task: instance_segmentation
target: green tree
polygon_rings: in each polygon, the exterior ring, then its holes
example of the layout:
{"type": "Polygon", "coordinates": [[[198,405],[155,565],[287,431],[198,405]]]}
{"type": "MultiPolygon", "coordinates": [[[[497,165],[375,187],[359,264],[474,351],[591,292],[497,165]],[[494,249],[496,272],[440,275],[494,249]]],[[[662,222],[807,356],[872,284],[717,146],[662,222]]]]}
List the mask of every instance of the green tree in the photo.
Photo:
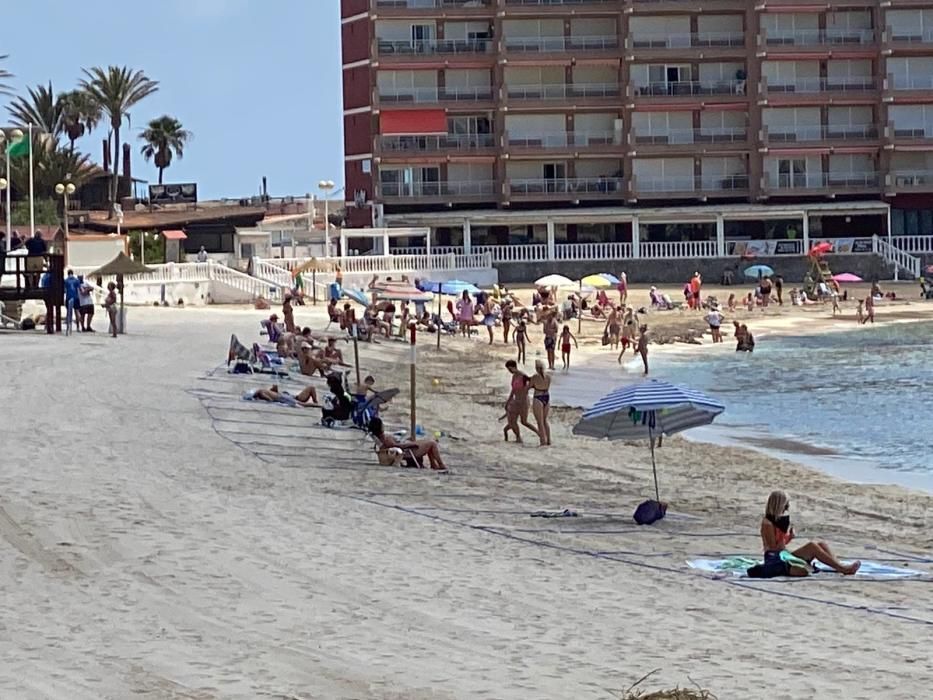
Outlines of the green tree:
{"type": "MultiPolygon", "coordinates": [[[[5,82],[13,78],[13,74],[6,70],[0,68],[0,95],[12,95],[12,89],[9,84],[5,82]]],[[[6,60],[9,55],[0,55],[0,61],[6,60]]]]}
{"type": "Polygon", "coordinates": [[[182,159],[184,148],[192,136],[191,132],[184,129],[180,121],[166,114],[149,122],[148,126],[138,138],[146,142],[141,149],[141,153],[147,161],[152,160],[159,171],[158,184],[163,184],[163,171],[171,165],[173,156],[182,159]]]}
{"type": "MultiPolygon", "coordinates": [[[[57,203],[54,199],[37,197],[34,203],[35,221],[36,225],[57,225],[61,223],[57,203]]],[[[12,226],[28,227],[30,223],[30,212],[28,200],[20,200],[12,204],[11,212],[12,226]]]]}
{"type": "Polygon", "coordinates": [[[35,88],[28,88],[28,96],[16,96],[7,108],[10,115],[17,126],[25,127],[31,124],[36,128],[52,136],[57,136],[61,133],[62,125],[62,113],[60,101],[56,99],[50,82],[47,87],[40,85],[35,88]]]}
{"type": "Polygon", "coordinates": [[[141,101],[158,90],[158,82],[151,80],[141,70],[132,70],[127,67],[110,66],[106,68],[96,67],[84,70],[85,77],[79,85],[108,118],[113,132],[113,178],[110,193],[111,204],[117,201],[119,183],[121,145],[120,132],[124,118],[130,120],[129,110],[141,101]]]}
{"type": "Polygon", "coordinates": [[[93,130],[100,122],[102,115],[100,107],[90,96],[87,92],[80,90],[75,90],[58,95],[61,112],[62,132],[68,137],[71,152],[75,151],[75,141],[93,130]]]}
{"type": "MultiPolygon", "coordinates": [[[[57,198],[53,189],[57,183],[69,181],[79,187],[96,168],[87,155],[77,151],[71,151],[61,148],[57,139],[51,138],[44,134],[33,134],[33,164],[34,190],[36,198],[47,197],[57,198]]],[[[16,199],[27,199],[29,184],[29,157],[11,159],[11,198],[16,199]]]]}
{"type": "Polygon", "coordinates": [[[144,240],[145,250],[145,260],[146,264],[156,264],[164,262],[165,254],[165,244],[164,237],[156,232],[146,231],[132,231],[128,233],[129,239],[129,248],[135,260],[142,262],[140,254],[140,240],[144,240]]]}

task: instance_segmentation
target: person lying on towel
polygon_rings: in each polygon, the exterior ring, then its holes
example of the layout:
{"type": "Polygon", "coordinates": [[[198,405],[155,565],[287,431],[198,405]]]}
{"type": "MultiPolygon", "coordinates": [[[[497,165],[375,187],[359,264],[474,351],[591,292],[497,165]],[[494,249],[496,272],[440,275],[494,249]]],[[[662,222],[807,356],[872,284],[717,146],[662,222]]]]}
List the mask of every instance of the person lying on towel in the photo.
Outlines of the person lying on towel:
{"type": "Polygon", "coordinates": [[[748,570],[748,575],[752,577],[767,578],[779,576],[806,576],[814,572],[813,563],[817,561],[844,575],[854,575],[862,563],[856,561],[848,565],[842,564],[834,555],[825,542],[811,542],[792,551],[786,547],[794,538],[794,530],[790,523],[789,511],[790,503],[784,491],[773,491],[768,499],[764,516],[761,521],[760,531],[764,550],[764,563],[748,570]]]}
{"type": "Polygon", "coordinates": [[[286,405],[308,407],[315,407],[319,406],[317,394],[314,387],[309,386],[302,390],[296,397],[280,390],[276,383],[267,389],[263,388],[257,389],[247,394],[247,398],[256,401],[262,401],[274,403],[281,403],[286,405]]]}

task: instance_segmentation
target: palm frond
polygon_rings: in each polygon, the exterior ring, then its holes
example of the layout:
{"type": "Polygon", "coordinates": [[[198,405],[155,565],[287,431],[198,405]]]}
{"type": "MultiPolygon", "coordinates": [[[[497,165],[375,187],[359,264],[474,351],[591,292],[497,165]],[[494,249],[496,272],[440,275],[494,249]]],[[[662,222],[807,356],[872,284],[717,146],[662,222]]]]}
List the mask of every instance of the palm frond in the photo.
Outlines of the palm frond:
{"type": "MultiPolygon", "coordinates": [[[[0,69],[0,95],[13,95],[12,87],[6,82],[14,77],[14,75],[5,69],[0,69]]],[[[0,61],[6,60],[9,55],[0,55],[0,61]]]]}
{"type": "Polygon", "coordinates": [[[62,112],[61,105],[54,95],[51,82],[47,87],[40,85],[35,88],[28,88],[28,96],[16,96],[7,109],[16,126],[26,127],[30,124],[39,129],[53,135],[61,134],[62,127],[62,112]]]}

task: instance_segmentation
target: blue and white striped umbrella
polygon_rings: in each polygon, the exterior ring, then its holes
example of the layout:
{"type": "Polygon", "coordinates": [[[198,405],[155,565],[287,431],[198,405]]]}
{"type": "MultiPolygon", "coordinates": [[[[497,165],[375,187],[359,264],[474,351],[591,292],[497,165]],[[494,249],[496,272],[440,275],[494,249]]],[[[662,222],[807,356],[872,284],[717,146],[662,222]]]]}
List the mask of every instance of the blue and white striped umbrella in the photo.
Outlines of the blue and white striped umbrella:
{"type": "Polygon", "coordinates": [[[617,441],[631,441],[647,439],[651,448],[656,494],[660,501],[654,452],[654,437],[672,434],[711,423],[726,408],[723,404],[699,392],[655,379],[646,382],[616,389],[583,413],[581,420],[573,429],[573,434],[617,441]]]}

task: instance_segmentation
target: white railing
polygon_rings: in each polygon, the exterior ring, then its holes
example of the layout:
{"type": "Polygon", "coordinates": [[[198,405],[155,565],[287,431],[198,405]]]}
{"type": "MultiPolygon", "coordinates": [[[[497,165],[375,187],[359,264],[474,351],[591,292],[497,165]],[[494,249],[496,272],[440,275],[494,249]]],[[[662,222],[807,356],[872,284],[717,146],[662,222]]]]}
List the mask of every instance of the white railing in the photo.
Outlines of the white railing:
{"type": "Polygon", "coordinates": [[[577,97],[592,97],[596,98],[613,97],[618,97],[620,93],[620,85],[612,83],[584,83],[562,84],[551,84],[509,85],[505,87],[508,99],[546,100],[551,99],[559,100],[577,97]]]}
{"type": "MultiPolygon", "coordinates": [[[[410,246],[408,247],[390,247],[390,253],[393,255],[424,255],[428,254],[426,246],[410,246]]],[[[459,255],[464,253],[464,246],[431,246],[431,255],[446,255],[450,254],[459,255]]]]}
{"type": "Polygon", "coordinates": [[[548,246],[544,244],[521,244],[519,245],[507,245],[473,246],[473,250],[488,254],[493,263],[524,262],[535,262],[548,260],[548,246]]]}
{"type": "Polygon", "coordinates": [[[649,97],[654,96],[691,96],[714,95],[744,95],[746,90],[746,79],[722,79],[720,80],[679,81],[653,81],[646,84],[639,84],[634,86],[635,94],[641,96],[649,97]]]}
{"type": "Polygon", "coordinates": [[[631,258],[632,252],[632,244],[623,242],[605,242],[603,243],[571,243],[555,245],[555,259],[570,261],[590,261],[617,260],[631,258]]]}
{"type": "Polygon", "coordinates": [[[894,30],[888,26],[885,32],[885,36],[889,42],[918,43],[933,43],[933,29],[918,27],[914,29],[902,29],[894,30]]]}
{"type": "Polygon", "coordinates": [[[252,262],[252,272],[255,277],[271,284],[275,284],[281,287],[290,288],[294,285],[293,279],[289,270],[281,266],[270,263],[260,258],[254,258],[252,262]]]}
{"type": "Polygon", "coordinates": [[[895,279],[898,279],[898,270],[903,269],[916,278],[920,277],[921,263],[921,259],[890,244],[882,237],[876,235],[872,237],[873,245],[873,252],[882,256],[883,259],[895,266],[895,279]]]}
{"type": "Polygon", "coordinates": [[[890,239],[892,245],[902,251],[911,254],[933,254],[933,235],[904,235],[900,236],[892,236],[890,239]]]}
{"type": "Polygon", "coordinates": [[[845,125],[803,125],[780,127],[770,127],[766,129],[767,140],[774,142],[786,142],[832,140],[838,139],[843,140],[862,140],[878,138],[878,129],[874,125],[868,124],[857,125],[852,123],[845,125]]]}
{"type": "Polygon", "coordinates": [[[774,82],[766,81],[766,87],[768,92],[818,93],[836,91],[867,91],[877,89],[878,82],[876,78],[869,76],[839,76],[830,78],[814,77],[778,79],[774,82]]]}
{"type": "Polygon", "coordinates": [[[597,194],[611,195],[621,191],[623,182],[621,178],[603,177],[596,178],[573,178],[551,179],[546,178],[512,179],[507,181],[510,194],[515,195],[560,194],[597,194]]]}
{"type": "Polygon", "coordinates": [[[506,51],[523,52],[555,52],[571,50],[602,50],[616,48],[618,44],[618,37],[611,35],[603,36],[539,36],[517,37],[505,37],[503,41],[506,51]]]}
{"type": "MultiPolygon", "coordinates": [[[[447,253],[437,253],[433,247],[431,256],[424,254],[424,248],[409,248],[419,252],[414,254],[335,257],[317,259],[319,266],[334,270],[338,265],[344,274],[362,274],[403,273],[436,270],[447,271],[460,270],[489,269],[492,265],[492,257],[483,251],[476,251],[465,255],[462,248],[446,247],[447,253]]],[[[259,260],[259,263],[266,263],[273,267],[291,271],[308,262],[309,258],[273,258],[259,260]]]]}
{"type": "Polygon", "coordinates": [[[640,257],[648,259],[661,259],[718,257],[717,241],[713,240],[701,241],[655,242],[640,242],[640,257]]]}
{"type": "Polygon", "coordinates": [[[439,39],[423,40],[397,40],[377,39],[376,47],[379,54],[384,56],[401,55],[405,56],[418,55],[447,54],[471,54],[488,52],[492,44],[492,39],[466,39],[444,40],[439,39]]]}
{"type": "Polygon", "coordinates": [[[735,143],[747,141],[747,129],[743,127],[701,127],[696,129],[692,128],[649,128],[642,130],[636,128],[634,139],[636,144],[690,144],[695,142],[706,143],[735,143]]]}
{"type": "Polygon", "coordinates": [[[634,34],[630,39],[631,47],[638,49],[663,49],[713,47],[740,47],[745,45],[744,31],[719,31],[694,33],[684,32],[660,33],[651,32],[634,34]]]}
{"type": "Polygon", "coordinates": [[[933,171],[925,170],[897,170],[890,173],[889,179],[893,181],[893,186],[897,188],[930,188],[933,184],[933,171]]]}
{"type": "Polygon", "coordinates": [[[806,46],[829,44],[868,44],[874,42],[874,31],[870,29],[803,29],[771,30],[763,32],[766,45],[770,46],[779,45],[806,46]]]}

